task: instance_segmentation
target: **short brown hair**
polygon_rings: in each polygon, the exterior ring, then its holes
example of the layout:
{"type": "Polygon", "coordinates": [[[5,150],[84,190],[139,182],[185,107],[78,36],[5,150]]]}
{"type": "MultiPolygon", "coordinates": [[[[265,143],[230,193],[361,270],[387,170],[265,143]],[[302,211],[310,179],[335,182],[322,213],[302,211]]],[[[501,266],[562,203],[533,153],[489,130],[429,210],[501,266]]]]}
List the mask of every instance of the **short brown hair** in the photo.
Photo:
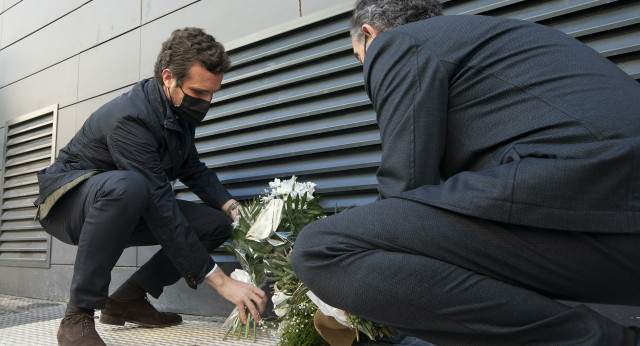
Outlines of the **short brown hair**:
{"type": "Polygon", "coordinates": [[[231,64],[222,44],[216,41],[214,37],[206,33],[201,28],[187,27],[186,28],[174,30],[169,38],[163,44],[154,67],[154,78],[161,84],[163,83],[162,76],[162,71],[168,69],[172,72],[177,81],[178,85],[181,85],[187,77],[189,69],[195,62],[199,62],[210,72],[216,74],[225,72],[230,68],[231,64]]]}

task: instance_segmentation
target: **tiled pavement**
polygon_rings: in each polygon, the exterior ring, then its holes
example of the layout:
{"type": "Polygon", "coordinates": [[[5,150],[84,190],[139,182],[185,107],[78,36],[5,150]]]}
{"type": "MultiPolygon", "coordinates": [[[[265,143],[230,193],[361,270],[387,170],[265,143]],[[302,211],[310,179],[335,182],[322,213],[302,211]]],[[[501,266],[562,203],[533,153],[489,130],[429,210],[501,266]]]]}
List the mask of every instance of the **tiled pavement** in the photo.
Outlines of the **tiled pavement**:
{"type": "MultiPolygon", "coordinates": [[[[218,317],[182,315],[184,321],[181,325],[165,328],[144,328],[128,323],[124,326],[113,326],[99,323],[96,319],[96,329],[108,346],[127,345],[254,345],[276,345],[278,341],[271,336],[270,340],[265,333],[260,334],[256,343],[251,340],[242,339],[238,340],[232,337],[228,337],[223,342],[227,329],[223,328],[224,318],[218,317]]],[[[66,303],[25,298],[5,295],[0,295],[0,346],[27,345],[31,346],[40,345],[57,345],[56,336],[59,324],[66,307],[66,303]]]]}

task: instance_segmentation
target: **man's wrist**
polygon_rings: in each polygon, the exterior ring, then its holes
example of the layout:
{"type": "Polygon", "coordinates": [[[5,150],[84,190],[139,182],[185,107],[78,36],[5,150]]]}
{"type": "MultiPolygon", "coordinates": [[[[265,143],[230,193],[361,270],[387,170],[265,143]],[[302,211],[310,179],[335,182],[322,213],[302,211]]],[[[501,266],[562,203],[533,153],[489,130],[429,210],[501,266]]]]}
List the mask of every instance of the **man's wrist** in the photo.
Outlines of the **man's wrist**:
{"type": "Polygon", "coordinates": [[[214,271],[218,268],[218,265],[216,264],[214,264],[214,266],[212,270],[208,273],[205,275],[205,279],[206,278],[212,275],[214,271]]]}
{"type": "Polygon", "coordinates": [[[210,285],[217,290],[218,290],[223,286],[224,282],[227,277],[225,273],[219,268],[221,267],[216,266],[213,271],[209,275],[205,277],[205,282],[206,282],[210,285]]]}
{"type": "Polygon", "coordinates": [[[239,204],[237,202],[233,201],[227,208],[226,213],[228,216],[231,216],[234,211],[239,207],[239,204]]]}

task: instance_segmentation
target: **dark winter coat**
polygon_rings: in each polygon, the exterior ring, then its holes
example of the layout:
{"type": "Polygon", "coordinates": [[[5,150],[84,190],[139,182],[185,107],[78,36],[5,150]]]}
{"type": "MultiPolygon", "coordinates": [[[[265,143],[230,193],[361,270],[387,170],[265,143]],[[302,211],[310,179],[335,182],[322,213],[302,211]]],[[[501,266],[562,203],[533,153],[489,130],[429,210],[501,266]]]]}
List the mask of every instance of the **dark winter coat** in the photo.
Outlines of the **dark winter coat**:
{"type": "Polygon", "coordinates": [[[382,140],[382,162],[377,174],[381,198],[397,196],[479,218],[527,226],[561,230],[616,233],[640,233],[640,85],[611,62],[577,40],[551,28],[523,21],[479,16],[440,16],[394,28],[377,36],[366,51],[364,66],[365,86],[377,114],[382,140]]]}

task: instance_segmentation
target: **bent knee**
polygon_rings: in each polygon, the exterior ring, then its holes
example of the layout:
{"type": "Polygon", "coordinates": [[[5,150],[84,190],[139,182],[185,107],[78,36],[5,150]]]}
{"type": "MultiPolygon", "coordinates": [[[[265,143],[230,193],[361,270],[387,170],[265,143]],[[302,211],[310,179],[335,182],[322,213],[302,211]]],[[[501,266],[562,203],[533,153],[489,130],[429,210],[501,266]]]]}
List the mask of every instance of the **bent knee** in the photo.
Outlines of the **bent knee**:
{"type": "Polygon", "coordinates": [[[331,255],[328,249],[333,242],[325,237],[325,228],[320,221],[316,221],[303,228],[296,240],[292,251],[291,260],[293,268],[296,273],[304,282],[306,278],[310,278],[314,276],[314,272],[326,262],[330,260],[331,255]]]}
{"type": "Polygon", "coordinates": [[[121,199],[132,205],[137,204],[143,204],[148,201],[150,192],[150,185],[146,178],[139,173],[131,171],[113,171],[103,174],[109,174],[111,175],[102,188],[103,196],[108,196],[111,198],[116,198],[121,199]]]}
{"type": "Polygon", "coordinates": [[[207,251],[212,251],[216,249],[222,245],[226,240],[230,238],[231,234],[231,226],[230,222],[225,224],[222,224],[217,227],[211,229],[207,232],[200,236],[200,240],[203,245],[207,251]]]}

